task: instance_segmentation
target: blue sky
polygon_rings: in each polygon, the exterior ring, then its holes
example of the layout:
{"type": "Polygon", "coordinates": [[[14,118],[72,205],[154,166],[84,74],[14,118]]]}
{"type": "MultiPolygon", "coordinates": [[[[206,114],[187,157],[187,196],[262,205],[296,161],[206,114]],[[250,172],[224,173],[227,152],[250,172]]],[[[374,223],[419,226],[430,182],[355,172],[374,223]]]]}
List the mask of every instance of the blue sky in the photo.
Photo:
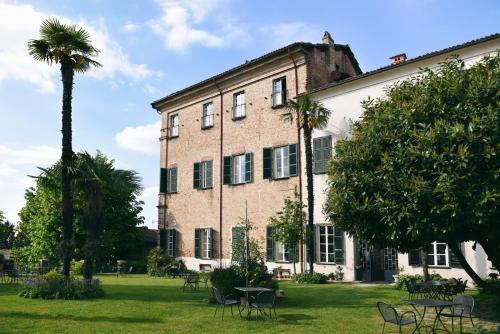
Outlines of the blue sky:
{"type": "Polygon", "coordinates": [[[24,189],[34,183],[25,175],[37,173],[36,166],[48,166],[59,157],[60,133],[61,86],[57,67],[38,64],[26,55],[26,41],[37,37],[39,24],[44,18],[55,16],[66,22],[84,26],[91,34],[94,42],[102,51],[99,60],[105,67],[76,78],[73,103],[74,149],[93,152],[97,149],[116,160],[118,167],[137,170],[142,175],[145,191],[142,198],[146,203],[144,210],[147,225],[155,227],[159,156],[159,117],[150,106],[151,101],[294,41],[320,42],[324,31],[328,30],[336,42],[350,45],[364,72],[389,64],[388,57],[405,51],[410,58],[497,32],[500,26],[500,1],[420,0],[381,1],[286,1],[174,0],[142,1],[116,1],[98,0],[76,1],[0,1],[0,209],[14,222],[18,221],[17,213],[24,203],[24,189]]]}

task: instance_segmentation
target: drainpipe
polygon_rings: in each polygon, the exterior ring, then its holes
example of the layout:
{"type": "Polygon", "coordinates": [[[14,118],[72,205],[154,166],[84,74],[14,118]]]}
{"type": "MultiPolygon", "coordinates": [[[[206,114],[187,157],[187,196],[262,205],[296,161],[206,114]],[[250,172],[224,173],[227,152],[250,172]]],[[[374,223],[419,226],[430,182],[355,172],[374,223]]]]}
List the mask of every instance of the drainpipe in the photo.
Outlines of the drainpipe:
{"type": "MultiPolygon", "coordinates": [[[[297,146],[298,168],[299,190],[299,198],[302,203],[302,180],[301,157],[301,132],[299,127],[297,127],[297,146]]],[[[288,53],[293,63],[294,68],[295,80],[295,96],[299,95],[298,88],[298,69],[296,61],[292,53],[291,54],[290,47],[288,49],[288,53]]],[[[303,246],[301,241],[299,244],[299,251],[300,271],[302,272],[304,271],[303,250],[303,246]]]]}
{"type": "Polygon", "coordinates": [[[216,81],[214,80],[214,84],[219,91],[220,99],[220,173],[219,194],[220,198],[219,201],[219,266],[222,267],[222,239],[223,207],[223,115],[224,117],[223,110],[223,94],[222,90],[216,81]]]}

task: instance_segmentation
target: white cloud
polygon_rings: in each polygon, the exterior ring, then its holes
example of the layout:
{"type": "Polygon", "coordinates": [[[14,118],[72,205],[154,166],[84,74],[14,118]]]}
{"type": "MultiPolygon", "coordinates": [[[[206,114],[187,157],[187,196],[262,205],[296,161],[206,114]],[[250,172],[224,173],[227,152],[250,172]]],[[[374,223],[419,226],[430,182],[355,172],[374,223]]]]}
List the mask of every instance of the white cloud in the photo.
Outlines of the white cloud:
{"type": "Polygon", "coordinates": [[[131,127],[127,127],[115,135],[115,140],[118,146],[125,149],[144,153],[154,155],[159,153],[159,148],[158,139],[160,134],[161,122],[160,120],[152,124],[142,125],[131,127]]]}
{"type": "Polygon", "coordinates": [[[38,38],[38,30],[42,21],[49,17],[58,17],[63,23],[74,23],[84,28],[90,33],[92,42],[102,53],[96,58],[104,67],[89,71],[89,75],[97,79],[114,79],[117,75],[136,80],[142,80],[154,76],[161,76],[160,72],[151,70],[146,64],[135,64],[130,60],[128,55],[110,35],[102,18],[95,26],[82,20],[74,22],[69,19],[52,14],[37,11],[33,6],[7,2],[0,0],[0,38],[1,42],[0,49],[0,81],[10,79],[27,81],[37,86],[41,92],[49,92],[54,90],[54,82],[59,74],[57,65],[50,66],[34,60],[27,52],[27,41],[38,38]]]}
{"type": "Polygon", "coordinates": [[[40,171],[35,167],[47,167],[56,162],[59,158],[61,153],[59,148],[47,146],[35,146],[18,149],[10,146],[0,145],[0,210],[4,211],[8,219],[13,222],[17,222],[18,219],[17,214],[24,205],[24,190],[35,185],[34,179],[27,175],[37,175],[40,171]]]}
{"type": "Polygon", "coordinates": [[[287,23],[281,23],[270,26],[267,26],[260,29],[262,33],[263,33],[270,37],[272,43],[274,47],[283,46],[295,42],[301,41],[303,42],[320,43],[323,35],[321,31],[310,26],[305,23],[301,22],[291,22],[287,23]]]}
{"type": "MultiPolygon", "coordinates": [[[[225,23],[220,25],[212,32],[197,26],[201,25],[206,19],[208,15],[213,13],[216,8],[220,5],[221,0],[156,0],[164,14],[159,18],[151,21],[149,24],[153,32],[157,34],[163,38],[167,48],[175,51],[185,51],[190,45],[199,44],[208,47],[220,47],[230,44],[237,39],[243,40],[248,39],[248,35],[243,29],[232,24],[225,23]]],[[[212,14],[210,18],[212,23],[218,20],[216,20],[212,14]]]]}
{"type": "Polygon", "coordinates": [[[141,27],[140,25],[129,21],[124,25],[122,29],[127,32],[135,32],[141,29],[141,27]]]}

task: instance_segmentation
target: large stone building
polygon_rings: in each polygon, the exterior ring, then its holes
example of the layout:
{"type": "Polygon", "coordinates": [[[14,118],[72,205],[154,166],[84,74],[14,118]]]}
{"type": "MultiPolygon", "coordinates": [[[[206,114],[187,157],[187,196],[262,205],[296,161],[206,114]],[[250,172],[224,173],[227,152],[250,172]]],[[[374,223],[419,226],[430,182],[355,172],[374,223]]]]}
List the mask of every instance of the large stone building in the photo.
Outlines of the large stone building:
{"type": "MultiPolygon", "coordinates": [[[[417,257],[397,253],[390,249],[372,250],[346,236],[344,232],[337,230],[322,212],[326,186],[325,161],[331,154],[335,140],[347,134],[349,121],[358,119],[362,113],[360,102],[368,97],[381,97],[385,86],[418,73],[420,67],[435,67],[450,54],[457,54],[471,64],[500,47],[500,38],[498,34],[407,60],[404,54],[393,57],[391,65],[363,74],[349,46],[334,43],[329,33],[325,33],[322,44],[294,43],[167,96],[152,103],[162,117],[160,190],[158,208],[158,227],[160,231],[160,246],[185,262],[188,268],[200,270],[230,262],[234,228],[245,214],[246,202],[249,216],[256,228],[250,233],[260,241],[267,254],[267,268],[272,269],[292,270],[290,250],[269,239],[267,227],[269,217],[282,207],[284,198],[292,195],[295,188],[299,189],[302,197],[306,201],[306,188],[302,137],[294,125],[283,122],[281,117],[285,101],[307,91],[329,108],[334,110],[326,129],[314,132],[315,168],[315,219],[316,229],[315,270],[325,273],[332,273],[338,265],[343,266],[346,280],[390,280],[399,266],[411,273],[421,271],[417,257]]],[[[446,244],[435,243],[428,248],[433,270],[447,276],[468,278],[463,269],[457,269],[446,244]]],[[[464,244],[464,253],[472,267],[483,277],[492,270],[482,248],[472,252],[470,244],[464,244]]],[[[304,254],[299,253],[301,267],[307,267],[304,254]]]]}
{"type": "MultiPolygon", "coordinates": [[[[300,162],[301,153],[300,136],[295,125],[284,122],[281,116],[284,112],[282,108],[288,99],[331,82],[333,72],[337,79],[351,77],[361,74],[359,66],[348,45],[335,44],[329,33],[325,33],[322,44],[294,43],[167,96],[152,103],[162,118],[160,191],[158,209],[159,214],[160,244],[172,254],[184,260],[188,267],[194,269],[204,269],[230,261],[231,256],[232,230],[244,215],[247,202],[248,216],[255,226],[254,235],[265,238],[268,218],[282,207],[283,199],[301,187],[300,162]]],[[[289,250],[277,244],[268,248],[268,258],[274,262],[288,262],[289,250]]]]}

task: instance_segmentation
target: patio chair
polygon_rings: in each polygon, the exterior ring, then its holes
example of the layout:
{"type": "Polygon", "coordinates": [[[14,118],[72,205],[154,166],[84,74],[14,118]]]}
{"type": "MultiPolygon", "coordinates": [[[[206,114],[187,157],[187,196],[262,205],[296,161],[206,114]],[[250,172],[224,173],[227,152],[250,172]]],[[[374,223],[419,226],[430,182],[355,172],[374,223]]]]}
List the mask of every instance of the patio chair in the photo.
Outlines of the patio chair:
{"type": "Polygon", "coordinates": [[[218,288],[213,287],[212,289],[212,293],[216,302],[216,308],[213,317],[214,319],[216,315],[219,308],[220,307],[222,307],[222,321],[224,317],[224,311],[226,306],[230,306],[232,316],[234,316],[233,310],[232,308],[235,304],[238,308],[239,315],[241,316],[240,302],[237,299],[234,295],[230,295],[222,296],[218,288]]]}
{"type": "Polygon", "coordinates": [[[404,284],[406,289],[408,293],[408,299],[413,299],[416,297],[418,298],[423,292],[422,290],[415,282],[411,281],[404,281],[404,284]]]}
{"type": "Polygon", "coordinates": [[[415,312],[411,311],[407,311],[399,315],[395,308],[388,304],[383,302],[378,301],[377,304],[378,309],[384,321],[382,330],[382,334],[384,333],[385,329],[386,323],[391,323],[397,325],[400,334],[402,333],[402,327],[408,325],[415,324],[415,329],[411,332],[412,334],[416,332],[420,333],[416,316],[415,312]],[[406,315],[410,315],[410,317],[405,317],[406,315]]]}
{"type": "Polygon", "coordinates": [[[257,320],[257,314],[259,313],[272,319],[272,315],[274,311],[275,320],[277,318],[275,306],[275,299],[276,297],[274,291],[263,291],[254,296],[250,296],[249,300],[248,309],[249,307],[248,313],[248,317],[254,309],[256,312],[255,316],[257,320]],[[265,309],[269,309],[269,314],[266,313],[265,309]]]}
{"type": "Polygon", "coordinates": [[[454,331],[454,318],[460,318],[460,333],[462,333],[462,326],[464,318],[469,318],[473,327],[475,326],[473,321],[472,314],[474,307],[474,300],[472,296],[466,295],[459,295],[454,298],[452,302],[459,304],[451,307],[451,313],[441,313],[441,316],[451,318],[452,322],[452,331],[454,331]]]}
{"type": "Polygon", "coordinates": [[[185,292],[186,288],[190,288],[191,290],[195,290],[195,291],[199,289],[199,284],[200,278],[199,280],[199,275],[195,274],[190,274],[192,275],[186,275],[184,278],[184,284],[182,288],[183,292],[184,290],[185,292]]]}

